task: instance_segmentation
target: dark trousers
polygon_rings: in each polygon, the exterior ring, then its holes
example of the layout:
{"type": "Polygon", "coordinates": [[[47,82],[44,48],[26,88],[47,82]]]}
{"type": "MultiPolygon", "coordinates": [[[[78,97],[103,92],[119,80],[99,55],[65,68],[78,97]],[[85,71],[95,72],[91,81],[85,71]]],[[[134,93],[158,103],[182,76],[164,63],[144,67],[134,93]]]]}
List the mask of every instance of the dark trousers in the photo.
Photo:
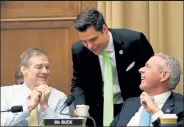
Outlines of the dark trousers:
{"type": "MultiPolygon", "coordinates": [[[[103,126],[103,105],[99,105],[93,106],[91,104],[89,112],[90,116],[94,118],[95,121],[97,126],[103,126]]],[[[123,104],[114,104],[114,119],[120,112],[123,104]]],[[[93,126],[93,122],[92,121],[88,119],[86,125],[89,126],[93,126]]]]}

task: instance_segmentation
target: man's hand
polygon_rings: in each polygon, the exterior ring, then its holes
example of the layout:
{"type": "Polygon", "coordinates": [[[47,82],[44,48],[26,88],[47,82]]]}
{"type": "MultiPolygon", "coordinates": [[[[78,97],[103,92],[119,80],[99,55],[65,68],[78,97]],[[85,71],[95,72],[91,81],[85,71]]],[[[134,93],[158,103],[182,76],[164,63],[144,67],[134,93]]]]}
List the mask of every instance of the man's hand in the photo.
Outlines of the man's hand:
{"type": "MultiPolygon", "coordinates": [[[[74,112],[74,116],[80,116],[78,112],[77,113],[77,109],[75,109],[74,112]]],[[[89,111],[87,115],[88,116],[90,116],[89,111]]]]}
{"type": "Polygon", "coordinates": [[[28,108],[30,112],[37,107],[40,101],[41,93],[35,90],[34,89],[31,93],[30,97],[30,101],[27,105],[28,108]]]}
{"type": "Polygon", "coordinates": [[[149,112],[153,114],[154,114],[159,111],[160,111],[160,110],[153,100],[151,96],[149,96],[146,92],[142,92],[142,94],[140,96],[140,102],[143,107],[149,112]]]}
{"type": "Polygon", "coordinates": [[[50,95],[51,91],[51,89],[48,85],[44,84],[42,85],[40,85],[34,89],[42,94],[40,100],[40,105],[42,109],[42,111],[45,111],[48,107],[48,99],[50,95]]]}
{"type": "Polygon", "coordinates": [[[76,108],[74,111],[74,116],[77,116],[78,115],[77,110],[76,108]]]}

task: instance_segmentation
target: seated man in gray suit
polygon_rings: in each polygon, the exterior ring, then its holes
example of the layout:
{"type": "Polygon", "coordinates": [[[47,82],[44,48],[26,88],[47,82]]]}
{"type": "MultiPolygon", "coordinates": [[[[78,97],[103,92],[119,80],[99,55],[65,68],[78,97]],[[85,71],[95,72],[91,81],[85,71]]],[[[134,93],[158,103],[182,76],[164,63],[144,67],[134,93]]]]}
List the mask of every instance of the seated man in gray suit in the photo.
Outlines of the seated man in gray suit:
{"type": "Polygon", "coordinates": [[[129,98],[124,104],[121,110],[121,111],[112,122],[110,126],[151,126],[158,127],[160,123],[160,121],[159,117],[163,115],[164,114],[176,114],[178,115],[177,126],[184,126],[184,103],[183,105],[184,96],[180,94],[172,92],[171,90],[175,89],[180,79],[181,73],[181,68],[178,61],[174,58],[165,54],[159,53],[157,54],[156,54],[148,60],[145,66],[138,71],[141,73],[141,80],[140,89],[143,90],[142,94],[138,97],[129,98]],[[143,119],[141,114],[144,112],[150,114],[148,119],[148,123],[143,125],[142,123],[142,119],[143,119]]]}

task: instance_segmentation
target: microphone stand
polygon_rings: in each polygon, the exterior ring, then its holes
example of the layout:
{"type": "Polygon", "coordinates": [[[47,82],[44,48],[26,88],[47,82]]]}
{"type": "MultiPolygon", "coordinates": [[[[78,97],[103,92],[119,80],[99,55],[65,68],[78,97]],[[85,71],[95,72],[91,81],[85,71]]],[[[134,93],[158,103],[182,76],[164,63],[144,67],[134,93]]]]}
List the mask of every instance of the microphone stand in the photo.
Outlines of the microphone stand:
{"type": "Polygon", "coordinates": [[[89,116],[82,116],[69,114],[59,113],[62,115],[66,115],[74,117],[82,117],[87,118],[91,120],[92,120],[94,127],[96,127],[96,123],[94,119],[95,118],[93,118],[89,116]]]}
{"type": "Polygon", "coordinates": [[[61,115],[62,113],[62,112],[65,108],[66,107],[67,107],[66,103],[61,110],[60,113],[61,115]]]}

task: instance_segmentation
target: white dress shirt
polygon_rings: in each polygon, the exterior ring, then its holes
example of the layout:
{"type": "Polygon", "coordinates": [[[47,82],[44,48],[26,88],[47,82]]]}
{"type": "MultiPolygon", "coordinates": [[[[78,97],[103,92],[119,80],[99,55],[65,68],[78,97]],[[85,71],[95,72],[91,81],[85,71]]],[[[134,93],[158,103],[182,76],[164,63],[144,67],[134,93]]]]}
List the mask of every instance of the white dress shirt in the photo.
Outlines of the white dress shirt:
{"type": "MultiPolygon", "coordinates": [[[[108,54],[112,62],[113,73],[114,89],[114,104],[118,104],[123,103],[123,99],[121,95],[121,92],[118,79],[116,64],[115,52],[114,48],[112,35],[110,31],[109,32],[110,38],[109,43],[105,49],[103,50],[107,51],[108,54]]],[[[101,70],[102,74],[102,80],[104,76],[104,59],[102,54],[101,54],[99,55],[98,55],[100,63],[101,70]]]]}
{"type": "MultiPolygon", "coordinates": [[[[20,85],[5,86],[1,87],[1,111],[4,111],[9,109],[13,106],[23,105],[23,112],[16,113],[6,112],[1,113],[1,126],[28,126],[28,118],[30,114],[30,113],[26,105],[30,100],[31,99],[28,99],[31,93],[31,90],[24,84],[20,85]]],[[[38,121],[39,125],[42,125],[42,120],[45,118],[50,118],[48,119],[57,118],[69,118],[69,116],[64,115],[60,115],[60,111],[66,99],[67,98],[65,94],[53,88],[52,87],[48,102],[49,107],[43,112],[42,111],[40,105],[38,105],[38,121]]],[[[63,111],[62,113],[69,113],[69,107],[66,107],[63,111]]]]}
{"type": "MultiPolygon", "coordinates": [[[[154,100],[159,109],[160,109],[161,109],[165,102],[171,94],[171,91],[167,92],[154,96],[154,100]]],[[[138,111],[138,112],[135,113],[135,114],[131,119],[127,125],[128,126],[139,126],[139,124],[141,113],[143,109],[143,106],[141,106],[138,111]]],[[[160,110],[160,111],[156,113],[153,115],[151,113],[151,117],[150,121],[151,119],[150,123],[150,126],[153,126],[152,123],[153,122],[158,118],[163,115],[163,112],[160,110]]]]}

